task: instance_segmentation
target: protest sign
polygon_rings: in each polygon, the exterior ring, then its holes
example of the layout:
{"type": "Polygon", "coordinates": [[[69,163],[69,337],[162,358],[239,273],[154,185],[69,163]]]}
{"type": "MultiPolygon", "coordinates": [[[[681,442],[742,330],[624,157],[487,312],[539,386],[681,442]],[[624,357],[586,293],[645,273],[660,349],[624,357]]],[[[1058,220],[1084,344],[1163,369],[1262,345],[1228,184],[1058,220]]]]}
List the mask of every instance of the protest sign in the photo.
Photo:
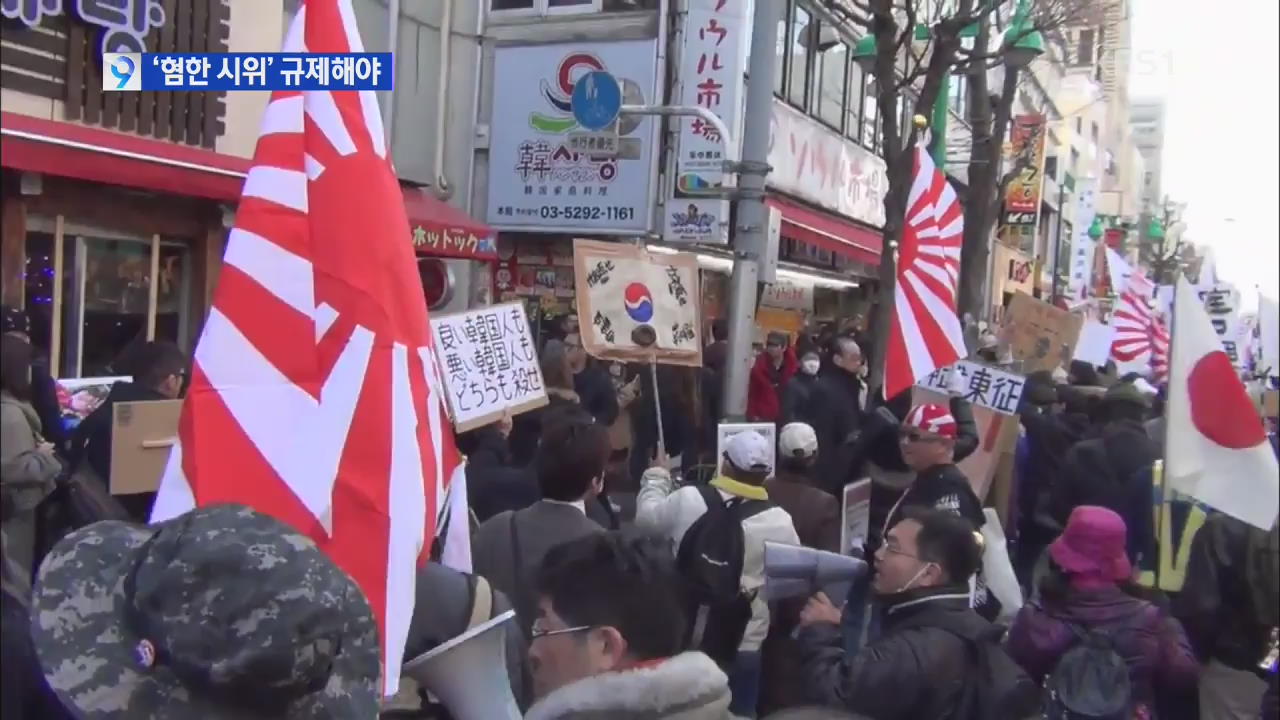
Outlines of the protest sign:
{"type": "Polygon", "coordinates": [[[114,495],[125,495],[153,492],[157,491],[172,448],[176,444],[182,400],[160,400],[156,401],[118,402],[112,406],[111,466],[108,481],[110,493],[114,495]]]}
{"type": "Polygon", "coordinates": [[[687,253],[651,254],[642,248],[627,244],[600,242],[578,239],[574,245],[576,292],[583,346],[589,354],[598,358],[631,362],[650,362],[701,367],[702,335],[699,295],[699,274],[696,256],[687,253]]]}
{"type": "Polygon", "coordinates": [[[871,493],[871,478],[864,478],[844,485],[842,496],[842,516],[840,550],[841,554],[852,555],[853,548],[864,548],[868,534],[871,493]]]}
{"type": "Polygon", "coordinates": [[[1005,315],[1005,323],[1013,358],[1022,373],[1027,374],[1042,370],[1051,370],[1069,364],[1080,334],[1083,318],[1018,291],[1011,300],[1005,315]]]}
{"type": "Polygon", "coordinates": [[[517,302],[480,308],[459,313],[430,317],[430,323],[445,385],[455,430],[462,432],[494,422],[505,413],[514,415],[548,404],[535,347],[522,303],[517,302]]]}
{"type": "MultiPolygon", "coordinates": [[[[917,382],[917,387],[926,388],[946,395],[950,386],[950,374],[956,371],[960,374],[965,391],[962,397],[974,405],[1008,415],[1016,414],[1025,385],[1025,378],[1020,375],[971,361],[963,360],[953,365],[939,369],[917,382]]],[[[946,406],[945,400],[941,405],[946,406]]]]}
{"type": "Polygon", "coordinates": [[[1092,319],[1088,319],[1083,321],[1078,341],[1074,350],[1072,359],[1086,362],[1091,365],[1100,367],[1105,365],[1109,357],[1116,332],[1115,327],[1092,319]]]}
{"type": "Polygon", "coordinates": [[[773,470],[768,477],[773,477],[776,472],[777,426],[772,423],[720,423],[717,427],[716,475],[721,475],[725,448],[729,440],[740,432],[752,431],[757,432],[765,437],[771,452],[770,465],[773,470]]]}
{"type": "MultiPolygon", "coordinates": [[[[978,448],[957,465],[969,481],[978,499],[984,499],[997,483],[998,474],[1011,470],[1013,449],[1018,435],[1019,423],[1016,416],[1010,416],[987,407],[974,404],[972,409],[979,439],[978,448]]],[[[949,396],[928,388],[917,386],[913,389],[913,404],[930,403],[948,407],[949,396]]],[[[998,504],[1001,492],[996,492],[995,499],[992,503],[1004,518],[1008,512],[998,504]]]]}
{"type": "Polygon", "coordinates": [[[71,431],[100,405],[104,402],[114,384],[118,382],[132,382],[131,376],[112,376],[108,377],[71,378],[56,380],[56,391],[60,408],[60,413],[63,426],[66,431],[71,431]]]}

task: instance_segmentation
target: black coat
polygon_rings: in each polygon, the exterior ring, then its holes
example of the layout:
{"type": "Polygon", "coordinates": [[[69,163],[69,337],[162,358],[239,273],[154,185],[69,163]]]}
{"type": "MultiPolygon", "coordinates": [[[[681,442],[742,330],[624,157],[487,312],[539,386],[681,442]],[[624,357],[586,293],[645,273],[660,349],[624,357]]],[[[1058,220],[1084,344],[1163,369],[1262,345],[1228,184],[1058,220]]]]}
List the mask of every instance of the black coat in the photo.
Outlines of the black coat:
{"type": "MultiPolygon", "coordinates": [[[[901,420],[885,407],[861,414],[859,431],[852,440],[844,443],[832,471],[820,474],[824,486],[838,496],[845,484],[866,475],[866,465],[871,462],[886,470],[898,472],[909,471],[901,457],[898,435],[901,420]]],[[[957,424],[957,434],[954,450],[954,462],[961,462],[978,448],[980,439],[970,403],[962,398],[952,397],[949,402],[949,409],[957,424]]],[[[876,512],[873,497],[872,514],[876,512]]]]}
{"type": "Polygon", "coordinates": [[[815,375],[809,375],[801,371],[789,380],[783,389],[782,400],[782,414],[779,426],[794,422],[802,422],[810,425],[817,429],[818,415],[814,401],[818,393],[820,378],[815,375]]]}
{"type": "MultiPolygon", "coordinates": [[[[818,459],[815,468],[815,477],[828,478],[841,475],[843,470],[841,458],[845,444],[856,439],[863,422],[863,413],[860,402],[866,387],[860,378],[838,367],[831,366],[819,376],[818,382],[809,398],[811,424],[814,428],[818,441],[818,459]]],[[[855,478],[846,477],[839,483],[840,487],[855,478]]]]}
{"type": "MultiPolygon", "coordinates": [[[[82,462],[110,487],[114,405],[118,402],[135,402],[169,400],[170,398],[153,389],[134,382],[117,382],[112,387],[106,399],[87,417],[77,426],[70,439],[68,452],[73,472],[82,462]]],[[[117,496],[115,497],[135,522],[148,523],[156,492],[117,496]]]]}
{"type": "Polygon", "coordinates": [[[612,425],[617,418],[619,411],[616,393],[609,375],[602,365],[589,361],[585,368],[574,376],[574,389],[577,393],[584,408],[600,423],[606,426],[612,425]]]}
{"type": "Polygon", "coordinates": [[[478,521],[482,522],[505,510],[517,510],[532,504],[539,499],[539,491],[531,469],[513,466],[505,438],[491,425],[461,435],[458,442],[466,456],[468,502],[478,521]]]}
{"type": "Polygon", "coordinates": [[[895,598],[885,613],[881,637],[865,646],[855,656],[846,656],[839,627],[832,625],[813,625],[802,628],[799,634],[803,673],[811,700],[826,706],[839,707],[880,720],[934,720],[948,717],[964,690],[970,654],[966,641],[941,625],[966,627],[966,637],[985,637],[997,631],[969,608],[966,586],[911,591],[895,598]]]}
{"type": "Polygon", "coordinates": [[[1073,509],[1082,505],[1102,506],[1113,510],[1125,520],[1128,531],[1128,550],[1131,560],[1149,544],[1145,531],[1151,524],[1152,489],[1149,479],[1149,469],[1158,455],[1156,447],[1141,423],[1126,420],[1113,422],[1104,427],[1100,437],[1084,440],[1073,445],[1063,458],[1061,469],[1050,495],[1050,512],[1053,518],[1064,527],[1073,509]]]}

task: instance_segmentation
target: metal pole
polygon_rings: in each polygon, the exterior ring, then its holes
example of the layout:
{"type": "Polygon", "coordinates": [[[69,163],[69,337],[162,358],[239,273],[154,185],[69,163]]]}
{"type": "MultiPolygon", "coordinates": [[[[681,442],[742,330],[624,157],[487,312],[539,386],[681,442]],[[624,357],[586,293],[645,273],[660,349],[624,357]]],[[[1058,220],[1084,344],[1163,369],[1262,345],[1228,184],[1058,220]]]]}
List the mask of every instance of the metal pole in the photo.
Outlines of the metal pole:
{"type": "Polygon", "coordinates": [[[759,271],[767,241],[768,216],[764,201],[765,179],[770,167],[767,163],[775,77],[777,26],[786,3],[758,0],[754,3],[751,51],[749,59],[739,184],[734,237],[734,264],[730,287],[728,352],[725,369],[722,413],[727,420],[745,418],[752,342],[754,333],[759,271]]]}
{"type": "MultiPolygon", "coordinates": [[[[401,2],[397,0],[389,0],[388,7],[387,27],[388,39],[388,52],[392,54],[392,67],[393,79],[397,66],[398,32],[401,2]]],[[[388,155],[391,154],[394,129],[395,97],[395,90],[387,91],[386,100],[382,107],[384,138],[388,155]]],[[[442,30],[441,43],[445,42],[445,36],[449,31],[448,27],[442,30]]]]}
{"type": "Polygon", "coordinates": [[[1058,283],[1059,261],[1061,251],[1063,220],[1065,205],[1065,183],[1059,182],[1059,190],[1057,219],[1053,249],[1051,284],[1051,304],[1056,304],[1058,297],[1058,283]]]}

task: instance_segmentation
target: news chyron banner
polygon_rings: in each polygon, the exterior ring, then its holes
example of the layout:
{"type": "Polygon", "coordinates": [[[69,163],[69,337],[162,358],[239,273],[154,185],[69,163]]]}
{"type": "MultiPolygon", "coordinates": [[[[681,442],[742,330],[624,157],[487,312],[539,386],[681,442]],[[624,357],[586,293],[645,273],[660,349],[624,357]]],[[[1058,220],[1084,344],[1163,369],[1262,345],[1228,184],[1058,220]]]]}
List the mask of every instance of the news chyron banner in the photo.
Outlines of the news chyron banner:
{"type": "Polygon", "coordinates": [[[277,90],[322,91],[392,90],[394,78],[393,55],[387,53],[103,53],[103,91],[273,91],[277,90]]]}

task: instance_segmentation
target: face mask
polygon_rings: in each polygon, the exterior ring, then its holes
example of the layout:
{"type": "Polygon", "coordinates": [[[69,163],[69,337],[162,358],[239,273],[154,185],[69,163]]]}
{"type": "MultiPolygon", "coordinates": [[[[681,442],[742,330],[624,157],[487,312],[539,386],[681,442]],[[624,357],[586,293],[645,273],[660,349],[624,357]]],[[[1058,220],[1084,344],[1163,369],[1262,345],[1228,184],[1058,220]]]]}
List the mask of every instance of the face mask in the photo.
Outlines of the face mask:
{"type": "Polygon", "coordinates": [[[903,593],[911,589],[912,587],[927,570],[929,566],[935,563],[928,563],[920,568],[911,579],[895,592],[895,594],[903,593]]]}
{"type": "Polygon", "coordinates": [[[805,359],[802,364],[802,370],[809,375],[814,375],[818,372],[820,365],[820,360],[816,359],[805,359]]]}

